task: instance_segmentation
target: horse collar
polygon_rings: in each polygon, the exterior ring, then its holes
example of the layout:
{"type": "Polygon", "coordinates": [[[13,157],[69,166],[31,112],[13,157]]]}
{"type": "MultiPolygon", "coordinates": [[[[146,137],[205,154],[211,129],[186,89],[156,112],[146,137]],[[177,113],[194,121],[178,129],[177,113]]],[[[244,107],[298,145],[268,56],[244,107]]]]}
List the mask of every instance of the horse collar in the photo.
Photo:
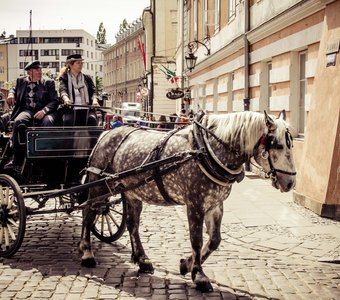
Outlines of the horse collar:
{"type": "Polygon", "coordinates": [[[207,138],[208,133],[209,134],[226,148],[228,145],[205,126],[202,123],[204,112],[201,112],[197,114],[195,121],[194,119],[193,128],[194,146],[203,152],[199,159],[199,166],[203,173],[211,180],[220,185],[225,186],[235,182],[235,181],[239,182],[243,180],[244,176],[244,170],[242,166],[235,170],[229,168],[222,163],[217,157],[211,147],[207,138]]]}

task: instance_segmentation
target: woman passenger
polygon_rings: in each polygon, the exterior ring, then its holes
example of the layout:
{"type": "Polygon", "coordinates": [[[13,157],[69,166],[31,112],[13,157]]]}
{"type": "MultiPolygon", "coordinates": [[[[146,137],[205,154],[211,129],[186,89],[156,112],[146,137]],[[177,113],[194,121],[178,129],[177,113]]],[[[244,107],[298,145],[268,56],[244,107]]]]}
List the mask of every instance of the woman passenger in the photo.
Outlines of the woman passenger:
{"type": "Polygon", "coordinates": [[[88,105],[99,106],[96,90],[94,83],[90,76],[82,73],[83,59],[80,54],[75,54],[67,56],[66,65],[60,72],[59,77],[60,84],[59,89],[60,96],[66,107],[64,110],[62,118],[64,126],[97,126],[98,123],[96,113],[94,109],[85,107],[88,105]]]}

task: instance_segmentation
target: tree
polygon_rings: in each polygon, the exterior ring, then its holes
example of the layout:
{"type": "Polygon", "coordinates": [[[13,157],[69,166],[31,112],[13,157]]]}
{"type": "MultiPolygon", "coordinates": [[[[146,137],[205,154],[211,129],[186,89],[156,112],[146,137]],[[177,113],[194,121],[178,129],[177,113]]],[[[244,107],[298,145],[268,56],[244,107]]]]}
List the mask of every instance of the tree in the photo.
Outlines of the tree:
{"type": "Polygon", "coordinates": [[[107,43],[106,38],[106,28],[105,30],[104,26],[102,21],[99,26],[99,28],[97,32],[97,36],[96,43],[99,44],[105,44],[107,43]]]}
{"type": "Polygon", "coordinates": [[[96,86],[98,93],[101,93],[103,90],[103,78],[96,75],[96,86]]]}

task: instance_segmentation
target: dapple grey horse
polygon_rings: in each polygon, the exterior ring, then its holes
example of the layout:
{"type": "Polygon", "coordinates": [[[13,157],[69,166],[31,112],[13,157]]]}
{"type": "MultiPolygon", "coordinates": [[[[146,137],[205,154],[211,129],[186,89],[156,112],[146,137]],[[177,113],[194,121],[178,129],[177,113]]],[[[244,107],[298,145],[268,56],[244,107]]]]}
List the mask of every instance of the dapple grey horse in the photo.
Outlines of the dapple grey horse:
{"type": "MultiPolygon", "coordinates": [[[[283,192],[287,192],[295,186],[295,169],[292,153],[292,139],[286,123],[282,117],[275,117],[255,112],[242,112],[222,115],[201,115],[192,124],[182,129],[167,133],[124,126],[105,133],[98,142],[89,159],[89,169],[98,170],[87,174],[87,182],[99,180],[101,171],[114,174],[130,169],[139,168],[151,161],[166,158],[179,153],[185,158],[191,157],[194,159],[186,159],[182,164],[175,161],[140,174],[119,180],[119,184],[125,187],[136,186],[123,192],[127,207],[127,228],[130,234],[133,262],[139,265],[139,271],[152,273],[154,269],[152,263],[145,252],[140,239],[139,226],[143,202],[158,205],[186,205],[192,254],[180,261],[180,273],[183,275],[190,272],[197,289],[203,292],[209,292],[213,290],[209,279],[203,271],[202,265],[212,252],[218,248],[221,240],[220,230],[223,211],[223,201],[227,199],[231,191],[232,183],[241,181],[244,176],[243,164],[252,157],[271,178],[273,186],[283,192]],[[205,222],[209,239],[203,247],[203,226],[205,222]],[[142,180],[145,184],[135,185],[142,180]]],[[[101,195],[107,193],[108,186],[114,190],[118,183],[114,181],[90,189],[87,204],[84,210],[83,229],[80,249],[83,253],[82,264],[86,266],[94,266],[95,262],[90,243],[90,229],[96,216],[101,195]]]]}

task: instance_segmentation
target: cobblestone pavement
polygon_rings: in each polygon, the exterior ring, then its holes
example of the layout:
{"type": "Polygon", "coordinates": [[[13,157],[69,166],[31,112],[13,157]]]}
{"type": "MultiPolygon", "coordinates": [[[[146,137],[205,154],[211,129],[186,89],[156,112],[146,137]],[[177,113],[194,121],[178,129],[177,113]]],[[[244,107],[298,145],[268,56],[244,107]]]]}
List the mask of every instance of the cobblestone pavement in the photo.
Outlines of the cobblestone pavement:
{"type": "Polygon", "coordinates": [[[155,273],[151,275],[138,275],[136,266],[130,262],[130,245],[127,231],[115,244],[105,244],[94,238],[93,244],[98,266],[92,270],[80,266],[80,255],[77,249],[81,228],[81,218],[77,216],[58,215],[34,216],[28,222],[24,241],[22,246],[12,259],[0,259],[0,299],[116,299],[179,300],[183,299],[198,300],[203,299],[216,300],[243,299],[340,299],[340,222],[324,219],[293,203],[291,193],[283,194],[272,188],[267,180],[246,178],[242,183],[234,185],[231,195],[225,204],[222,232],[223,240],[218,250],[212,254],[204,265],[204,269],[214,285],[214,292],[205,294],[196,291],[189,275],[184,277],[179,274],[179,261],[182,257],[190,255],[191,250],[188,237],[187,224],[184,207],[167,207],[145,206],[142,216],[141,233],[145,249],[155,265],[155,273]]]}

